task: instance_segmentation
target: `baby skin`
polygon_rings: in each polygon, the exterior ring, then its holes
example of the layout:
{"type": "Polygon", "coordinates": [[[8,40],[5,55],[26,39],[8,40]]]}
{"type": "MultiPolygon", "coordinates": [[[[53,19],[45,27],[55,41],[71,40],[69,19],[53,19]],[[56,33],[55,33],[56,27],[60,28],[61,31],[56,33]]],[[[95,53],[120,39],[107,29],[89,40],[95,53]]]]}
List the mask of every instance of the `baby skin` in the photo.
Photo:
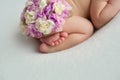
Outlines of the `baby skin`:
{"type": "Polygon", "coordinates": [[[120,0],[66,0],[72,7],[73,8],[72,10],[73,16],[67,19],[66,20],[65,24],[62,26],[63,30],[62,32],[55,33],[46,37],[40,39],[40,40],[42,43],[40,45],[40,52],[47,53],[49,53],[64,50],[72,47],[76,45],[81,43],[87,39],[94,33],[94,29],[100,29],[102,27],[112,19],[120,10],[120,4],[119,6],[120,0]]]}

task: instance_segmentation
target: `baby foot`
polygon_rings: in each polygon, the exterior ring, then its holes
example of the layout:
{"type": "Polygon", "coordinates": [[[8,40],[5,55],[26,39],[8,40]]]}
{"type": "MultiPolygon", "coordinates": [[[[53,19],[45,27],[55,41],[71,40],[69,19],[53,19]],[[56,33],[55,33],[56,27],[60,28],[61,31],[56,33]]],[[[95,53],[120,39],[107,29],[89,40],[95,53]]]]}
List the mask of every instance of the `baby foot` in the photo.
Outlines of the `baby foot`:
{"type": "Polygon", "coordinates": [[[50,44],[52,44],[52,46],[56,46],[60,44],[68,37],[68,33],[66,32],[60,32],[60,34],[59,39],[58,39],[50,44]]]}
{"type": "MultiPolygon", "coordinates": [[[[59,39],[54,42],[52,42],[52,46],[45,43],[44,42],[41,44],[39,50],[40,48],[40,52],[44,53],[48,53],[49,51],[49,53],[59,51],[63,49],[60,48],[58,47],[60,47],[59,44],[63,42],[68,36],[68,33],[64,32],[60,32],[62,33],[58,33],[60,34],[59,39]],[[58,46],[57,47],[57,45],[58,45],[58,46]]],[[[64,50],[64,47],[62,47],[63,48],[64,50]]]]}
{"type": "Polygon", "coordinates": [[[68,34],[67,32],[59,32],[61,33],[57,33],[53,35],[46,38],[42,38],[41,40],[42,42],[47,44],[51,46],[55,46],[60,44],[61,43],[67,38],[68,34]]]}
{"type": "Polygon", "coordinates": [[[45,53],[49,53],[53,52],[60,51],[58,47],[54,46],[50,46],[45,43],[42,43],[39,48],[40,52],[45,53]]]}
{"type": "Polygon", "coordinates": [[[40,52],[45,53],[52,52],[54,51],[49,48],[52,47],[46,44],[47,43],[42,43],[40,46],[40,52]]]}
{"type": "Polygon", "coordinates": [[[55,33],[57,34],[54,34],[50,36],[43,38],[40,39],[40,41],[49,45],[51,45],[51,43],[59,39],[60,33],[55,33]]]}

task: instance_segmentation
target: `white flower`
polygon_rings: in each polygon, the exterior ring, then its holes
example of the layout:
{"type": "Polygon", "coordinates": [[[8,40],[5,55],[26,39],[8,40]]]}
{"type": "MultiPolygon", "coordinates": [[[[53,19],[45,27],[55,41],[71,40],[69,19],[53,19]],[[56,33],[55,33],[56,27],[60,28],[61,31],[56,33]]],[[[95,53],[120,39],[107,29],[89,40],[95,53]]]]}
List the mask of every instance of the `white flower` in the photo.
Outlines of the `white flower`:
{"type": "Polygon", "coordinates": [[[42,10],[46,5],[47,7],[47,2],[49,1],[46,0],[40,0],[39,5],[39,6],[42,10]]]}
{"type": "Polygon", "coordinates": [[[32,1],[27,1],[26,4],[26,6],[30,6],[34,4],[32,1]]]}
{"type": "Polygon", "coordinates": [[[59,3],[55,3],[54,6],[55,12],[60,15],[61,15],[63,11],[65,8],[65,7],[62,3],[58,2],[59,3]]]}
{"type": "Polygon", "coordinates": [[[38,30],[39,31],[44,34],[44,35],[49,34],[51,33],[53,28],[55,25],[53,21],[49,20],[43,20],[40,18],[36,20],[36,27],[38,30]]]}
{"type": "Polygon", "coordinates": [[[31,11],[29,11],[27,10],[24,16],[25,16],[25,20],[26,24],[34,23],[35,21],[35,12],[31,11]]]}

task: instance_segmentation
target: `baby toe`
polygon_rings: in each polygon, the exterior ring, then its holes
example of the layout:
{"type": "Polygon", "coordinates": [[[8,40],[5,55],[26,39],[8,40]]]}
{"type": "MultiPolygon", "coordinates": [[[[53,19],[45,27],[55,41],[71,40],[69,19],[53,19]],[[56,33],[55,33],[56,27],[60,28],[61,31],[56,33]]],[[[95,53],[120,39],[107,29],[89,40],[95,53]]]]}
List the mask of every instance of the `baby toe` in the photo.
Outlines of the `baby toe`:
{"type": "Polygon", "coordinates": [[[51,41],[50,46],[55,46],[55,44],[56,43],[52,42],[51,41]]]}
{"type": "Polygon", "coordinates": [[[39,52],[46,53],[47,51],[47,45],[44,43],[43,42],[40,46],[39,50],[41,51],[39,52]]]}
{"type": "Polygon", "coordinates": [[[68,33],[66,32],[61,32],[61,37],[66,37],[64,38],[68,37],[68,33]]]}
{"type": "Polygon", "coordinates": [[[59,43],[63,43],[62,42],[61,38],[60,40],[58,40],[59,43]]]}
{"type": "Polygon", "coordinates": [[[63,37],[62,36],[61,41],[64,41],[66,39],[63,37]]]}
{"type": "Polygon", "coordinates": [[[56,46],[60,44],[59,41],[56,41],[54,42],[56,46]]]}

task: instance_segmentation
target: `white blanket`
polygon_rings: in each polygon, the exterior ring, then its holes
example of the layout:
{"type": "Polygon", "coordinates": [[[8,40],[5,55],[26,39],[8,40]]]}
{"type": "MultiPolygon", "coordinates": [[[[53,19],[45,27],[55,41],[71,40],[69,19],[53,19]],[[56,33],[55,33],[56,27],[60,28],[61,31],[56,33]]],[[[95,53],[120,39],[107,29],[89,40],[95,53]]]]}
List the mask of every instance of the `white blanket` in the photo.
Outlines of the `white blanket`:
{"type": "Polygon", "coordinates": [[[33,39],[30,39],[26,40],[24,36],[20,34],[19,27],[18,28],[20,12],[22,11],[25,1],[26,0],[14,0],[10,1],[2,0],[0,3],[0,10],[2,10],[0,13],[0,80],[120,80],[120,13],[111,21],[101,29],[95,33],[92,37],[81,44],[74,47],[70,49],[59,52],[52,54],[40,54],[38,50],[39,42],[33,39]]]}

